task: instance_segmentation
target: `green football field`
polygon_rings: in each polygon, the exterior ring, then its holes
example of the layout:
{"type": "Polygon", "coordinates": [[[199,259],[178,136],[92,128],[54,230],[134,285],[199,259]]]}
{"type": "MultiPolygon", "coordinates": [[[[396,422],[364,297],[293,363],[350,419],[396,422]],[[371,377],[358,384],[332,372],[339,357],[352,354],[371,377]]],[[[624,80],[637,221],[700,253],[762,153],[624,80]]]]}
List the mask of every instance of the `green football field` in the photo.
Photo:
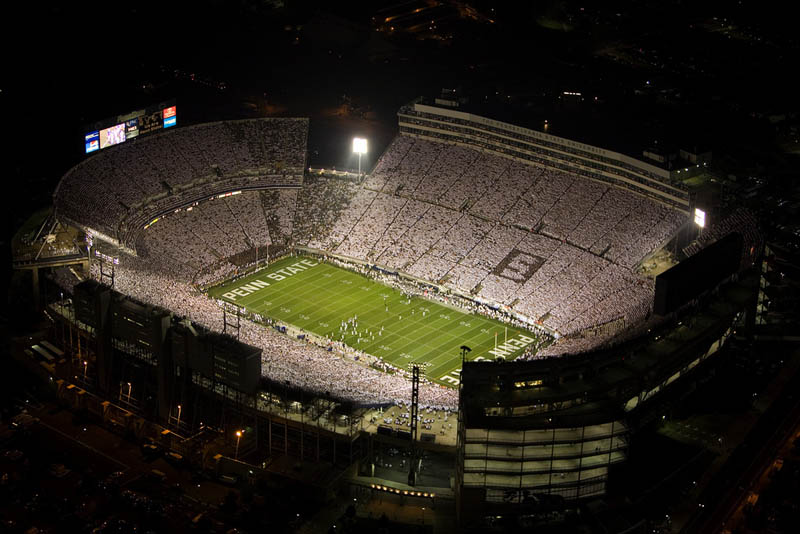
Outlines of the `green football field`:
{"type": "Polygon", "coordinates": [[[358,274],[309,257],[288,257],[280,260],[246,277],[217,286],[207,291],[210,296],[236,304],[258,314],[321,336],[343,342],[349,346],[381,358],[394,366],[407,369],[411,363],[419,364],[426,377],[444,385],[457,386],[462,344],[471,347],[468,360],[504,358],[510,360],[521,354],[525,348],[537,339],[534,334],[479,315],[472,315],[422,297],[413,297],[409,300],[402,292],[358,274]]]}

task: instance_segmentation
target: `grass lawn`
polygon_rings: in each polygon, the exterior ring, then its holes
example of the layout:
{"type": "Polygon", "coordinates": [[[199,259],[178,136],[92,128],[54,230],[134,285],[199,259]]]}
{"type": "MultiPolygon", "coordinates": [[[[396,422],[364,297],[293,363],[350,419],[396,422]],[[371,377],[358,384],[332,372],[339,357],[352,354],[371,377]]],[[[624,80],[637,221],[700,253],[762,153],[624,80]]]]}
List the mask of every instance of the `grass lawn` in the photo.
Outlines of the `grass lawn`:
{"type": "Polygon", "coordinates": [[[428,378],[444,385],[457,387],[461,356],[460,346],[465,345],[471,348],[468,359],[512,359],[522,353],[525,347],[537,339],[535,334],[482,316],[469,314],[428,299],[413,297],[409,300],[402,292],[358,274],[309,257],[292,257],[282,259],[246,277],[208,289],[209,296],[236,304],[258,314],[346,344],[351,347],[382,358],[396,367],[408,368],[410,363],[417,363],[428,378]],[[351,324],[343,331],[341,322],[356,318],[357,328],[351,324]],[[495,349],[495,332],[499,347],[495,349]]]}

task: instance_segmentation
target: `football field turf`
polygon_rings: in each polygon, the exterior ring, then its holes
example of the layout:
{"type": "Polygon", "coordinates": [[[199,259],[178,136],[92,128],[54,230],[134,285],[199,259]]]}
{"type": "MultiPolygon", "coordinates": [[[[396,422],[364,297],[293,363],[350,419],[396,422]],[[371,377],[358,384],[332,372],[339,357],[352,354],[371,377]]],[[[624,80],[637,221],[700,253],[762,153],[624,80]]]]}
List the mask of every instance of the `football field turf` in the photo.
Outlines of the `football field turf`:
{"type": "Polygon", "coordinates": [[[209,289],[209,296],[233,303],[252,312],[327,338],[343,342],[349,346],[375,356],[399,368],[409,369],[411,363],[418,363],[427,378],[448,386],[457,386],[461,357],[461,346],[466,345],[472,349],[467,360],[504,358],[511,361],[538,338],[532,332],[514,327],[486,317],[470,314],[422,297],[407,297],[400,291],[361,275],[309,257],[288,257],[280,260],[250,275],[209,289]],[[344,320],[348,327],[341,328],[344,320]]]}

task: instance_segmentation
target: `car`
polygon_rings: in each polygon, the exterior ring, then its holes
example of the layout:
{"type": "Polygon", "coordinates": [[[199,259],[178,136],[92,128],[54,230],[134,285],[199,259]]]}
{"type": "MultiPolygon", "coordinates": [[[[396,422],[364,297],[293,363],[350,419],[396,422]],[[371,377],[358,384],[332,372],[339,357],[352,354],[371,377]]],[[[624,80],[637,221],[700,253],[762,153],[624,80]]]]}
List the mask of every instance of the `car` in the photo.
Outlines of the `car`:
{"type": "Polygon", "coordinates": [[[71,469],[68,468],[62,464],[51,464],[49,472],[53,476],[57,478],[62,478],[71,473],[71,469]]]}
{"type": "Polygon", "coordinates": [[[234,486],[238,483],[238,477],[231,475],[221,475],[219,478],[220,482],[221,482],[227,485],[234,486]]]}
{"type": "Polygon", "coordinates": [[[23,457],[25,455],[19,450],[15,449],[13,450],[9,450],[4,453],[4,456],[8,459],[12,461],[16,461],[23,457]]]}
{"type": "Polygon", "coordinates": [[[184,458],[181,454],[171,451],[170,451],[165,454],[165,459],[169,462],[175,465],[180,465],[184,462],[184,458]]]}
{"type": "Polygon", "coordinates": [[[107,490],[113,487],[119,487],[124,472],[120,471],[116,471],[108,475],[101,483],[104,490],[107,490]]]}
{"type": "Polygon", "coordinates": [[[144,443],[141,447],[141,451],[144,456],[147,457],[153,458],[157,456],[161,453],[161,448],[156,445],[157,444],[151,443],[144,443]]]}
{"type": "Polygon", "coordinates": [[[38,417],[34,417],[27,413],[23,412],[15,416],[12,420],[11,426],[15,428],[27,428],[36,424],[40,422],[40,419],[38,417]]]}

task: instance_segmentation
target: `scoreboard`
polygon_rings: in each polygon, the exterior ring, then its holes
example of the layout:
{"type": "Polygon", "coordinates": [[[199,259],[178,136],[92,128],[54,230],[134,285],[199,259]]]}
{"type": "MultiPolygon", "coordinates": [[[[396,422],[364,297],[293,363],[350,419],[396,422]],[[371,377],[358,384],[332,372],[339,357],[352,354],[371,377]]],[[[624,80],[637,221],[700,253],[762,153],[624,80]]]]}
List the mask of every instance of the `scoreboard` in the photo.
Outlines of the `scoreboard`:
{"type": "Polygon", "coordinates": [[[177,125],[177,109],[174,101],[169,101],[141,110],[134,111],[125,115],[121,115],[98,122],[87,128],[88,132],[85,135],[85,153],[88,154],[126,141],[137,137],[166,129],[177,125]]]}

